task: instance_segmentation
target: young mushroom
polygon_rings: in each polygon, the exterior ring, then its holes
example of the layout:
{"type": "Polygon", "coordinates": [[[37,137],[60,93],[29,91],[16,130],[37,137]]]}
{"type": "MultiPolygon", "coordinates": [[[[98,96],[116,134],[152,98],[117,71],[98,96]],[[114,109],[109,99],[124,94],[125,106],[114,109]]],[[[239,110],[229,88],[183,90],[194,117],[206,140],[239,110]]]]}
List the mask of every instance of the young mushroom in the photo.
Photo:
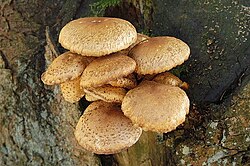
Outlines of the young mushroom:
{"type": "Polygon", "coordinates": [[[101,101],[97,101],[90,104],[85,111],[77,124],[75,132],[75,136],[79,144],[84,148],[94,153],[99,154],[110,154],[117,153],[124,149],[128,148],[137,142],[142,132],[142,129],[133,125],[130,119],[123,115],[122,111],[118,105],[112,103],[108,103],[101,101]]]}
{"type": "Polygon", "coordinates": [[[126,77],[118,78],[118,79],[110,81],[107,83],[115,87],[120,87],[128,89],[132,89],[136,87],[137,85],[137,81],[134,75],[132,74],[130,74],[126,77]]]}
{"type": "Polygon", "coordinates": [[[161,37],[153,37],[145,40],[136,45],[129,53],[129,56],[135,60],[137,65],[135,71],[136,73],[144,75],[147,74],[154,74],[159,73],[170,70],[171,69],[176,66],[181,64],[186,60],[188,59],[190,52],[189,46],[185,43],[179,39],[172,37],[163,36],[161,37]]]}
{"type": "Polygon", "coordinates": [[[184,122],[186,116],[189,112],[189,104],[190,106],[189,100],[186,94],[183,90],[178,87],[171,86],[158,83],[151,81],[143,81],[140,85],[133,89],[129,91],[125,96],[122,103],[122,110],[126,116],[132,120],[133,124],[137,125],[143,128],[143,130],[148,130],[156,132],[164,133],[169,132],[176,129],[176,127],[184,122]]]}
{"type": "Polygon", "coordinates": [[[94,97],[96,96],[91,95],[91,93],[85,93],[85,99],[90,102],[97,101],[101,99],[94,97]]]}
{"type": "Polygon", "coordinates": [[[42,74],[41,78],[44,84],[51,85],[60,84],[67,81],[72,80],[80,76],[85,68],[88,64],[89,62],[93,60],[93,58],[91,57],[84,57],[78,54],[73,53],[69,52],[65,52],[56,58],[54,60],[49,66],[47,70],[42,74]]]}
{"type": "Polygon", "coordinates": [[[188,84],[185,82],[184,82],[181,80],[176,76],[169,72],[163,72],[165,73],[161,73],[157,75],[154,77],[153,81],[164,84],[168,85],[177,86],[185,90],[189,89],[188,88],[188,84]]]}
{"type": "Polygon", "coordinates": [[[101,100],[106,102],[110,102],[121,103],[123,99],[126,94],[126,90],[124,88],[118,87],[114,87],[110,85],[104,85],[100,87],[92,87],[85,89],[84,90],[85,93],[90,95],[91,96],[95,98],[93,99],[101,100]]]}
{"type": "Polygon", "coordinates": [[[85,94],[83,89],[80,88],[80,76],[70,81],[65,82],[61,84],[60,85],[61,91],[63,96],[65,100],[71,103],[74,103],[80,100],[84,95],[85,94]]]}
{"type": "Polygon", "coordinates": [[[98,58],[91,62],[85,69],[81,77],[81,81],[80,83],[81,87],[85,89],[91,87],[96,87],[101,86],[108,83],[110,81],[120,78],[125,77],[130,74],[135,70],[136,65],[135,61],[131,58],[123,54],[118,52],[111,55],[106,56],[98,58]]]}

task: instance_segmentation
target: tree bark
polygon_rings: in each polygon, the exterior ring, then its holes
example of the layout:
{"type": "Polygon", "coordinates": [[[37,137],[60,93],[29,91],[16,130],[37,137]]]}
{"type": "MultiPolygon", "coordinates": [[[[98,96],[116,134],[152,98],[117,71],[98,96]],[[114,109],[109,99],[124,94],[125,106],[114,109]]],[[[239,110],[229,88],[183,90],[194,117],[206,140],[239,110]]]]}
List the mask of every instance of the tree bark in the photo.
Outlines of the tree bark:
{"type": "Polygon", "coordinates": [[[42,84],[40,77],[46,66],[58,53],[53,49],[53,37],[45,39],[45,26],[56,26],[54,32],[72,17],[72,12],[67,13],[68,19],[57,18],[57,13],[62,13],[63,3],[59,1],[54,1],[46,2],[37,0],[28,3],[19,1],[5,1],[0,3],[1,10],[0,21],[0,65],[0,95],[0,117],[1,125],[0,130],[1,134],[0,143],[1,147],[0,156],[0,165],[100,165],[99,159],[93,154],[79,147],[74,137],[73,131],[81,112],[79,108],[78,104],[69,104],[63,100],[58,87],[47,87],[42,84]]]}

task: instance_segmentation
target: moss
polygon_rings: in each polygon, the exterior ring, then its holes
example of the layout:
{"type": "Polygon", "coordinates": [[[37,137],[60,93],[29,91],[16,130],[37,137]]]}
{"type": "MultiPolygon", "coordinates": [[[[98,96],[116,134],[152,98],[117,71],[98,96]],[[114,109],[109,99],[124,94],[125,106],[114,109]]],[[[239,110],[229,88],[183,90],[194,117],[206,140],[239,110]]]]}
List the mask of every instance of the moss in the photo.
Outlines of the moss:
{"type": "Polygon", "coordinates": [[[150,35],[148,36],[152,36],[151,31],[152,33],[151,25],[152,27],[152,15],[154,6],[153,5],[153,1],[151,0],[145,0],[143,6],[143,14],[142,12],[145,21],[145,25],[144,29],[147,33],[148,34],[150,35]]]}
{"type": "Polygon", "coordinates": [[[128,3],[130,3],[138,9],[141,15],[141,23],[143,28],[142,29],[143,34],[145,34],[149,36],[152,36],[152,30],[153,20],[152,15],[154,11],[154,7],[155,8],[152,0],[143,0],[145,1],[139,0],[129,0],[128,3]]]}
{"type": "Polygon", "coordinates": [[[92,4],[90,4],[91,12],[92,15],[97,16],[103,16],[105,9],[111,7],[118,5],[123,1],[121,0],[98,0],[98,1],[92,4]]]}

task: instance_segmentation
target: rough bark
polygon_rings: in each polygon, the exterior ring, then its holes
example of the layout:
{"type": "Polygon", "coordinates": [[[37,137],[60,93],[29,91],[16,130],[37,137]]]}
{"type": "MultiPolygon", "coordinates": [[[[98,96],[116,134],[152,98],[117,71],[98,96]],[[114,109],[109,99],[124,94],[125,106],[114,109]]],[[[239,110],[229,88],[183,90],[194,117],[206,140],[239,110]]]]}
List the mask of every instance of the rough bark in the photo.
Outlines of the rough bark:
{"type": "MultiPolygon", "coordinates": [[[[62,23],[70,21],[57,18],[57,14],[64,7],[62,2],[58,1],[52,1],[48,2],[40,1],[33,1],[28,3],[24,1],[1,1],[0,5],[1,9],[0,24],[0,54],[1,52],[0,69],[0,120],[1,124],[0,129],[1,134],[0,143],[1,147],[0,156],[0,165],[99,165],[99,161],[97,157],[91,153],[86,151],[79,147],[74,138],[73,131],[80,115],[79,104],[70,104],[62,100],[58,87],[49,88],[43,85],[40,79],[41,74],[45,68],[45,57],[48,64],[55,56],[56,52],[51,48],[52,42],[45,39],[45,26],[50,26],[55,25],[60,28],[62,23]]],[[[69,11],[66,16],[71,16],[69,11]]]]}
{"type": "Polygon", "coordinates": [[[138,143],[127,150],[115,155],[103,156],[97,156],[79,147],[74,138],[73,129],[82,111],[84,103],[74,104],[69,104],[62,99],[58,87],[48,87],[43,85],[40,79],[41,74],[54,57],[63,50],[57,42],[58,30],[72,19],[91,15],[89,5],[95,1],[89,0],[63,1],[55,0],[46,2],[38,0],[30,2],[22,1],[7,0],[0,2],[0,114],[0,165],[232,165],[249,165],[250,157],[250,120],[250,110],[249,106],[250,96],[249,71],[250,57],[249,39],[250,23],[250,2],[242,0],[217,1],[213,0],[201,1],[176,1],[164,0],[148,1],[134,0],[124,1],[119,5],[105,10],[105,15],[125,18],[134,24],[139,32],[145,32],[152,35],[167,35],[179,37],[190,45],[192,52],[190,59],[182,66],[173,71],[180,75],[182,79],[192,85],[188,93],[191,99],[192,104],[187,121],[175,131],[166,134],[144,133],[138,143]]]}

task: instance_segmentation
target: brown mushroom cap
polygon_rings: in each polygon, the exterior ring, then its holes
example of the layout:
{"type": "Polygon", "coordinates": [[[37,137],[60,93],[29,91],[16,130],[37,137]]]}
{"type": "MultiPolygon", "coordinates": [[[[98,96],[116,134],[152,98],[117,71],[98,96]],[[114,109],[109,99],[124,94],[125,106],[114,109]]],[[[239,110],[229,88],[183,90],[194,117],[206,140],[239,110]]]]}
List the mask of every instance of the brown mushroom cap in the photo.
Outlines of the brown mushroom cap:
{"type": "Polygon", "coordinates": [[[121,51],[123,53],[127,55],[132,48],[136,45],[145,40],[151,38],[149,36],[139,33],[137,33],[137,38],[136,42],[131,45],[127,48],[121,51]]]}
{"type": "Polygon", "coordinates": [[[109,82],[110,81],[123,77],[125,77],[133,72],[135,68],[136,64],[134,60],[133,59],[118,52],[114,54],[98,58],[91,62],[86,68],[83,72],[82,76],[81,77],[81,83],[80,83],[83,88],[94,87],[100,86],[105,84],[109,82]]]}
{"type": "Polygon", "coordinates": [[[122,104],[122,110],[127,117],[131,119],[133,123],[141,127],[145,130],[148,130],[157,132],[161,132],[165,133],[174,130],[179,125],[185,121],[185,117],[189,110],[189,100],[186,94],[183,90],[178,87],[171,86],[158,83],[151,81],[145,81],[137,87],[129,91],[124,98],[122,104]]]}
{"type": "Polygon", "coordinates": [[[93,60],[93,58],[91,57],[84,57],[78,54],[67,52],[62,54],[56,58],[54,60],[49,66],[47,70],[42,74],[41,78],[44,84],[50,85],[59,84],[60,84],[67,81],[72,80],[76,78],[81,75],[86,66],[88,65],[89,61],[93,60]]]}
{"type": "Polygon", "coordinates": [[[180,87],[184,89],[188,89],[188,84],[185,82],[184,82],[181,80],[176,76],[169,72],[163,72],[165,73],[161,73],[154,77],[153,81],[164,84],[169,85],[176,86],[180,87]]]}
{"type": "Polygon", "coordinates": [[[97,101],[101,99],[97,98],[90,93],[85,93],[85,99],[90,102],[97,101]]]}
{"type": "Polygon", "coordinates": [[[81,18],[70,22],[63,27],[59,35],[59,42],[64,48],[68,49],[73,52],[87,56],[101,56],[105,55],[122,50],[127,48],[136,41],[137,37],[137,33],[135,28],[132,24],[125,20],[117,18],[99,17],[84,17],[86,18],[81,18]]]}
{"type": "Polygon", "coordinates": [[[108,102],[112,102],[121,103],[123,99],[126,94],[126,90],[123,88],[118,87],[114,87],[110,85],[104,85],[100,87],[92,87],[85,89],[84,90],[85,93],[90,95],[99,100],[105,101],[108,102]]]}
{"type": "Polygon", "coordinates": [[[144,40],[151,38],[150,37],[144,34],[138,33],[137,34],[137,39],[135,43],[136,44],[132,44],[135,45],[139,43],[144,40]]]}
{"type": "Polygon", "coordinates": [[[99,154],[111,154],[120,152],[122,150],[131,146],[137,142],[142,132],[141,128],[133,126],[132,122],[128,118],[124,116],[118,105],[101,101],[97,101],[90,104],[87,108],[84,113],[81,117],[76,127],[75,136],[79,144],[84,148],[94,153],[99,154]]]}
{"type": "Polygon", "coordinates": [[[179,39],[172,37],[163,36],[161,37],[153,37],[145,40],[138,44],[129,52],[129,56],[135,60],[137,65],[136,68],[135,72],[139,74],[154,74],[163,72],[171,69],[176,66],[181,64],[186,60],[188,59],[190,52],[188,45],[179,39]]]}
{"type": "Polygon", "coordinates": [[[137,82],[135,76],[132,74],[130,74],[126,77],[119,78],[117,79],[109,82],[107,83],[115,87],[120,87],[124,88],[131,89],[137,86],[137,82]]]}
{"type": "Polygon", "coordinates": [[[63,96],[65,100],[69,102],[74,103],[80,100],[84,95],[85,94],[83,89],[80,88],[80,76],[76,78],[76,79],[62,83],[63,84],[60,84],[61,91],[63,96]]]}

